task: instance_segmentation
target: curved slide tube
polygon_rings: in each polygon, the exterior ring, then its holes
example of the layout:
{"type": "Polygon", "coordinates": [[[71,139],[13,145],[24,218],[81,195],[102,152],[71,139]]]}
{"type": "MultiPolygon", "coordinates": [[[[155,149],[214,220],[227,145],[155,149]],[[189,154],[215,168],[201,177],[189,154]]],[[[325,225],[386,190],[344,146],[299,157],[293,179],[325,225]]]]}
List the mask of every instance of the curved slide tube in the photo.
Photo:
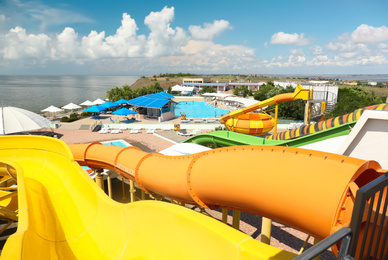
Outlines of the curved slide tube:
{"type": "MultiPolygon", "coordinates": [[[[266,245],[218,221],[183,207],[163,202],[145,201],[128,204],[121,204],[110,199],[89,177],[74,159],[70,149],[61,141],[53,138],[26,136],[0,137],[0,162],[16,172],[18,181],[19,219],[17,232],[9,237],[2,251],[1,259],[161,259],[291,259],[296,256],[291,253],[266,245]]],[[[157,174],[154,167],[153,173],[157,174]]],[[[103,147],[96,145],[92,147],[103,147]]]]}
{"type": "Polygon", "coordinates": [[[298,99],[307,100],[310,98],[312,92],[308,89],[304,89],[298,84],[294,92],[295,93],[290,93],[280,94],[268,99],[249,106],[236,111],[231,112],[226,115],[220,117],[219,121],[227,127],[230,131],[243,133],[246,134],[257,135],[264,134],[268,132],[273,128],[273,124],[272,119],[270,120],[268,119],[269,115],[263,114],[264,120],[261,120],[260,115],[262,114],[253,114],[250,116],[249,112],[250,112],[275,104],[288,101],[293,101],[298,99]]]}
{"type": "Polygon", "coordinates": [[[297,147],[313,143],[335,137],[339,136],[348,135],[356,122],[353,122],[344,124],[331,128],[307,135],[299,137],[294,139],[286,140],[275,140],[258,137],[256,137],[229,131],[216,131],[205,134],[201,134],[197,135],[185,140],[184,143],[194,143],[206,146],[209,145],[215,145],[215,147],[219,147],[241,145],[269,145],[280,146],[297,147]]]}
{"type": "Polygon", "coordinates": [[[265,137],[266,139],[275,140],[287,140],[307,135],[319,132],[328,129],[339,126],[343,124],[350,124],[357,121],[361,116],[364,111],[369,110],[373,110],[388,111],[388,105],[384,104],[377,104],[379,105],[374,105],[358,109],[351,113],[340,116],[323,121],[304,126],[273,135],[265,137]]]}
{"type": "Polygon", "coordinates": [[[367,161],[334,154],[312,151],[298,148],[269,146],[241,146],[216,149],[196,154],[181,156],[165,156],[157,153],[149,154],[133,147],[123,148],[111,146],[104,146],[96,143],[89,145],[71,145],[70,148],[76,161],[91,168],[107,168],[112,169],[125,178],[134,179],[141,188],[151,194],[155,193],[184,203],[197,204],[204,207],[215,208],[226,208],[244,211],[269,218],[307,233],[321,239],[328,236],[349,223],[351,215],[355,193],[358,188],[368,183],[379,176],[380,165],[374,161],[367,161]]]}

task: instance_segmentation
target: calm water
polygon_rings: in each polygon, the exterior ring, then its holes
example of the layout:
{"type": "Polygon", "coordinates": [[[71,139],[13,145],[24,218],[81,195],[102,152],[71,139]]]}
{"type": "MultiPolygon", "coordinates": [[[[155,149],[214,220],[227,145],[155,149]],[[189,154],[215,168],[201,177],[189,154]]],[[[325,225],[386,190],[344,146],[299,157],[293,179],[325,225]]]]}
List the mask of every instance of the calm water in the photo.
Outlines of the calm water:
{"type": "Polygon", "coordinates": [[[131,85],[141,76],[0,76],[0,106],[14,106],[29,110],[37,113],[51,105],[60,107],[72,102],[76,104],[80,104],[86,100],[94,101],[98,98],[105,99],[107,91],[117,86],[120,87],[126,84],[131,85]]]}
{"type": "Polygon", "coordinates": [[[178,117],[182,114],[186,114],[187,119],[188,118],[200,118],[215,117],[219,117],[222,115],[228,114],[230,112],[227,110],[219,108],[215,108],[205,102],[195,101],[183,101],[185,102],[180,102],[175,106],[175,110],[174,112],[176,117],[178,117]]]}

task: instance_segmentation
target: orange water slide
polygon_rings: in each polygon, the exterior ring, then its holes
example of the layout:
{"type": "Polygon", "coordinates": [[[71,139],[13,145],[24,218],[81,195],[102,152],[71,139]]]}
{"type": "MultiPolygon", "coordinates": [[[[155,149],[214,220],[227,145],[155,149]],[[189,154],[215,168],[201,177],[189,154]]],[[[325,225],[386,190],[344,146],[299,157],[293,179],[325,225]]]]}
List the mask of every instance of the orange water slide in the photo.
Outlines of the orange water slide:
{"type": "Polygon", "coordinates": [[[237,132],[245,134],[254,135],[258,135],[267,133],[273,128],[274,124],[273,119],[268,115],[264,114],[252,113],[248,113],[274,104],[289,101],[293,101],[298,99],[307,100],[312,97],[311,96],[312,91],[304,88],[298,84],[294,92],[295,93],[288,93],[280,94],[268,99],[249,106],[236,111],[231,112],[219,118],[219,121],[227,127],[230,131],[237,132]]]}
{"type": "Polygon", "coordinates": [[[92,168],[106,168],[114,170],[123,177],[135,180],[140,187],[151,194],[155,193],[182,202],[212,208],[226,208],[244,211],[272,219],[322,239],[337,231],[341,227],[349,225],[352,212],[355,194],[358,188],[368,183],[380,175],[380,165],[374,161],[369,161],[333,154],[307,150],[299,148],[266,146],[242,146],[222,148],[191,155],[179,156],[167,156],[156,153],[148,154],[136,148],[130,147],[125,148],[94,143],[89,145],[73,145],[69,146],[77,162],[81,165],[86,165],[92,168]]]}

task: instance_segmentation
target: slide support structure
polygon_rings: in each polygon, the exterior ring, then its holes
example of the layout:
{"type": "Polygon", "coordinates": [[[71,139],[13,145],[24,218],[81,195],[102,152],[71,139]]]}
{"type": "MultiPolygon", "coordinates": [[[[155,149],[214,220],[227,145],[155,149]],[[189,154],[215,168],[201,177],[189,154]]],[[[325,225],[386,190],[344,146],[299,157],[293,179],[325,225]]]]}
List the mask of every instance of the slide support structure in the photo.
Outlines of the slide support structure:
{"type": "Polygon", "coordinates": [[[275,119],[274,130],[274,134],[278,133],[277,132],[277,128],[278,116],[278,103],[276,103],[275,110],[275,119]]]}
{"type": "Polygon", "coordinates": [[[123,177],[122,178],[122,190],[123,194],[122,199],[123,201],[126,200],[125,191],[125,181],[123,177]]]}
{"type": "Polygon", "coordinates": [[[135,202],[135,194],[136,190],[134,186],[134,181],[132,180],[130,180],[130,200],[131,202],[135,202]]]}
{"type": "Polygon", "coordinates": [[[104,180],[102,175],[101,174],[101,169],[96,169],[96,174],[97,172],[96,178],[95,176],[97,186],[101,188],[103,191],[104,189],[104,180]]]}
{"type": "Polygon", "coordinates": [[[261,242],[266,244],[270,245],[271,234],[272,226],[272,220],[264,217],[262,217],[262,225],[261,238],[261,242]]]}
{"type": "Polygon", "coordinates": [[[228,213],[228,209],[223,208],[222,211],[222,222],[226,224],[227,224],[228,213]]]}
{"type": "Polygon", "coordinates": [[[112,187],[111,176],[110,172],[107,177],[108,193],[109,197],[112,198],[113,198],[112,187]]]}
{"type": "Polygon", "coordinates": [[[239,230],[240,218],[241,212],[237,210],[233,210],[233,218],[232,227],[238,230],[239,230]]]}

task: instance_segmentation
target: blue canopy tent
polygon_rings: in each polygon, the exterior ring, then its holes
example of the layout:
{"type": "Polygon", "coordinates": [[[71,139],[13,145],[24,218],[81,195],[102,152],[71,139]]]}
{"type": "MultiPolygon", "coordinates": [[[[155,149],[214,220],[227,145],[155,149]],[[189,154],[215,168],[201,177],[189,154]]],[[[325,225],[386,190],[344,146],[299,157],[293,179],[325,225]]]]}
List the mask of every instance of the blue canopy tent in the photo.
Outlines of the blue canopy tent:
{"type": "Polygon", "coordinates": [[[132,114],[136,114],[138,113],[134,111],[127,108],[122,108],[113,112],[112,113],[112,114],[117,115],[124,116],[132,114]]]}
{"type": "Polygon", "coordinates": [[[128,100],[127,100],[123,98],[124,99],[121,99],[117,101],[113,102],[119,105],[124,105],[128,103],[128,100]]]}
{"type": "Polygon", "coordinates": [[[119,105],[113,102],[106,102],[103,104],[100,105],[106,108],[111,108],[119,106],[119,105]]]}
{"type": "Polygon", "coordinates": [[[99,113],[102,111],[104,111],[108,108],[100,106],[96,105],[95,105],[93,106],[92,106],[84,110],[84,112],[99,113]]]}
{"type": "MultiPolygon", "coordinates": [[[[95,105],[93,106],[92,106],[84,110],[84,112],[95,113],[101,113],[99,112],[103,111],[107,110],[107,108],[102,106],[95,105]]],[[[95,117],[95,118],[99,118],[97,117],[99,116],[95,117]]]]}

